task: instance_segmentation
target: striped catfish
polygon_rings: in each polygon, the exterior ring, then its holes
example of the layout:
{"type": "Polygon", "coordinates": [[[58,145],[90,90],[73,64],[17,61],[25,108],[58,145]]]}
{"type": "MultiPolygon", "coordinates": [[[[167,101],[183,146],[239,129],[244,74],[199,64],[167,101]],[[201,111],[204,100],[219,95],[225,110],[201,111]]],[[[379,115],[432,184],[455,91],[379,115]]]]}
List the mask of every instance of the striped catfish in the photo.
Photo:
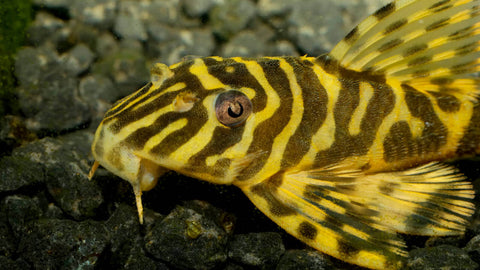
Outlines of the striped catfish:
{"type": "Polygon", "coordinates": [[[141,194],[155,186],[159,176],[169,170],[216,184],[232,184],[240,188],[261,211],[289,233],[315,249],[350,263],[374,269],[397,269],[403,265],[407,255],[405,243],[396,233],[442,236],[462,234],[474,209],[472,184],[453,167],[441,162],[480,153],[480,106],[477,101],[480,81],[471,74],[479,71],[480,0],[398,0],[382,8],[355,27],[330,53],[316,57],[290,57],[232,58],[210,57],[185,60],[169,67],[158,63],[152,68],[151,82],[136,92],[117,102],[106,114],[96,132],[92,148],[95,161],[90,178],[99,164],[132,184],[135,195],[139,217],[143,221],[141,194]]]}

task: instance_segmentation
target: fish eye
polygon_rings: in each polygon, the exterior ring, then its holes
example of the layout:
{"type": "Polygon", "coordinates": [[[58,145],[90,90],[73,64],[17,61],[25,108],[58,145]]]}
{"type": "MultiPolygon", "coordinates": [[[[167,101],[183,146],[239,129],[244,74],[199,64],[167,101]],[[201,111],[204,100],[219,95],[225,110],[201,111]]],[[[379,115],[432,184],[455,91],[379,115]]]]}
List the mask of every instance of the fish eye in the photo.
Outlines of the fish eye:
{"type": "Polygon", "coordinates": [[[215,106],[216,116],[219,122],[228,127],[233,127],[239,125],[245,121],[251,113],[252,109],[252,104],[249,98],[243,93],[239,91],[235,90],[229,90],[231,91],[224,92],[218,95],[215,102],[215,106]]]}

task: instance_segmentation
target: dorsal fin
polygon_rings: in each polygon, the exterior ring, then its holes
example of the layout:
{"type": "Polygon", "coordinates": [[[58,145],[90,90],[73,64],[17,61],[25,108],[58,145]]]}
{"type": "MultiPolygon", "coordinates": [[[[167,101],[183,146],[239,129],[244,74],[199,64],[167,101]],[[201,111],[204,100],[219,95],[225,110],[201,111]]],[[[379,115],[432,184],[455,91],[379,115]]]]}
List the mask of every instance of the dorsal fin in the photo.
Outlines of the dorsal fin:
{"type": "Polygon", "coordinates": [[[398,0],[385,6],[364,20],[345,37],[327,56],[344,68],[361,72],[366,71],[396,79],[401,83],[407,83],[414,87],[419,86],[420,90],[432,92],[442,92],[466,94],[467,96],[476,97],[479,91],[479,81],[468,76],[469,74],[480,71],[480,0],[398,0]]]}

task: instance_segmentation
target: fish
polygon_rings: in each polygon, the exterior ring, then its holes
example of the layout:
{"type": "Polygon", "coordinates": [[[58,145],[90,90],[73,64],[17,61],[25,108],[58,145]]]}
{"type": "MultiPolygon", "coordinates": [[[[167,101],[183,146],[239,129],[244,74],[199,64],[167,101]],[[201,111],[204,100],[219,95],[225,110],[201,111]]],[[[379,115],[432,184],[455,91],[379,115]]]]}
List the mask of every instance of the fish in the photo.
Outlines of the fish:
{"type": "Polygon", "coordinates": [[[241,189],[259,210],[290,234],[319,251],[349,263],[373,269],[398,269],[405,265],[408,255],[405,243],[400,234],[446,236],[463,234],[475,209],[473,202],[475,194],[471,182],[448,161],[477,155],[480,151],[480,130],[479,79],[473,75],[479,71],[480,37],[480,0],[398,0],[386,5],[360,23],[328,53],[318,56],[239,57],[225,58],[217,56],[190,58],[169,66],[158,62],[151,68],[151,81],[139,90],[115,103],[106,113],[95,134],[91,149],[95,160],[89,175],[90,179],[99,165],[129,182],[133,186],[140,224],[143,220],[142,192],[152,189],[164,172],[171,171],[215,184],[234,185],[241,189]]]}

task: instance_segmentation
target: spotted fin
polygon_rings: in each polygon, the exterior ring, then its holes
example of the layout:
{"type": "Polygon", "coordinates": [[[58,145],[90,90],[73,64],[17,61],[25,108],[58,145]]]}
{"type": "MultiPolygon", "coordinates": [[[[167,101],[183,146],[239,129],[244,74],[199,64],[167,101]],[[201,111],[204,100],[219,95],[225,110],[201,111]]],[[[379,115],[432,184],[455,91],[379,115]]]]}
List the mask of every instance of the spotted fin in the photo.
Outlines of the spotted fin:
{"type": "Polygon", "coordinates": [[[299,172],[278,174],[263,182],[252,187],[245,187],[244,191],[260,210],[291,234],[318,250],[351,263],[374,269],[398,269],[407,255],[403,241],[397,236],[396,232],[427,235],[446,235],[461,234],[467,223],[467,218],[475,211],[471,201],[474,195],[471,184],[465,181],[464,177],[449,166],[433,163],[404,171],[371,174],[367,175],[355,170],[349,170],[341,166],[299,172]]]}
{"type": "Polygon", "coordinates": [[[411,86],[429,92],[444,92],[465,94],[472,97],[478,96],[480,81],[465,75],[480,71],[479,61],[480,53],[480,0],[424,0],[420,1],[406,0],[398,0],[387,5],[363,21],[355,28],[328,54],[329,58],[344,68],[360,72],[365,71],[384,75],[388,78],[394,78],[401,83],[407,83],[411,86]]]}

